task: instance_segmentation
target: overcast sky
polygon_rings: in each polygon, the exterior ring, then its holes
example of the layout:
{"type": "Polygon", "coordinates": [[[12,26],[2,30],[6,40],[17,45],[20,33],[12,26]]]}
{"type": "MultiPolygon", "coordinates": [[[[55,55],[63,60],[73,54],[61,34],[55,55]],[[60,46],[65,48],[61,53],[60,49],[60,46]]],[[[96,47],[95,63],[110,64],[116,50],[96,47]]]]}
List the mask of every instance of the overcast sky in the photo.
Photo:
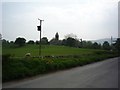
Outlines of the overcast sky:
{"type": "Polygon", "coordinates": [[[118,37],[118,0],[38,0],[26,2],[16,2],[13,0],[15,2],[7,2],[7,0],[2,1],[2,37],[8,40],[14,40],[18,37],[23,37],[27,39],[28,40],[39,40],[39,33],[37,30],[37,25],[39,25],[39,23],[38,18],[43,19],[45,20],[42,24],[42,37],[46,37],[50,40],[54,37],[56,32],[58,32],[61,40],[62,39],[63,39],[66,34],[70,34],[71,33],[76,34],[78,38],[82,38],[85,40],[89,40],[105,38],[110,38],[111,36],[116,37],[118,37]]]}

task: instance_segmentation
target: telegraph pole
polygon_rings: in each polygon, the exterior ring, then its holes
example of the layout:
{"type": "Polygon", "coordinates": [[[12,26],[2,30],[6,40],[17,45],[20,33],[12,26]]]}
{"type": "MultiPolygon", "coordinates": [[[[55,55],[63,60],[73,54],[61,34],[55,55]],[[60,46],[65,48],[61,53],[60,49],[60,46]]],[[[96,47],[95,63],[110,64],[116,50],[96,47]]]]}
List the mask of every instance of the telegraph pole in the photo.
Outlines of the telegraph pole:
{"type": "Polygon", "coordinates": [[[40,26],[37,26],[38,30],[39,32],[40,30],[40,34],[39,47],[39,59],[41,56],[41,31],[42,21],[45,21],[43,20],[42,20],[38,18],[38,19],[40,22],[40,26]]]}

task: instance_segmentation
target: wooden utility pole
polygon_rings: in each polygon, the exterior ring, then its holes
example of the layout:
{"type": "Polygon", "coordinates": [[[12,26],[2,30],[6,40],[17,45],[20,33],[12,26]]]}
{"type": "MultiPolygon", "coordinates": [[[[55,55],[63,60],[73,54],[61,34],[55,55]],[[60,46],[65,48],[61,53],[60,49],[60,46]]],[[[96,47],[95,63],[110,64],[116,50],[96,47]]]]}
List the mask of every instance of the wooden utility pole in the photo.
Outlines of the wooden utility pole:
{"type": "Polygon", "coordinates": [[[38,18],[38,19],[40,22],[40,26],[37,26],[38,30],[39,32],[40,30],[40,34],[39,47],[39,59],[41,56],[41,31],[42,21],[45,21],[43,20],[42,20],[38,18]]]}

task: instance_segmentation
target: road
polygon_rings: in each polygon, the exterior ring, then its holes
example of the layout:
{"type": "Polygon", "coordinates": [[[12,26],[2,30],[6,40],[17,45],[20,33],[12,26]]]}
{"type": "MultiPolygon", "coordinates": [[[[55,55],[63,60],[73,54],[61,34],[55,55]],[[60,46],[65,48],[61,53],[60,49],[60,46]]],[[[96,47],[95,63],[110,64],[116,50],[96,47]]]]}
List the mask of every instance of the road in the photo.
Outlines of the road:
{"type": "Polygon", "coordinates": [[[113,59],[108,59],[103,61],[78,67],[67,70],[64,70],[52,73],[39,76],[37,76],[33,78],[26,79],[24,80],[11,82],[5,83],[3,84],[3,88],[118,88],[118,58],[111,58],[113,59]]]}

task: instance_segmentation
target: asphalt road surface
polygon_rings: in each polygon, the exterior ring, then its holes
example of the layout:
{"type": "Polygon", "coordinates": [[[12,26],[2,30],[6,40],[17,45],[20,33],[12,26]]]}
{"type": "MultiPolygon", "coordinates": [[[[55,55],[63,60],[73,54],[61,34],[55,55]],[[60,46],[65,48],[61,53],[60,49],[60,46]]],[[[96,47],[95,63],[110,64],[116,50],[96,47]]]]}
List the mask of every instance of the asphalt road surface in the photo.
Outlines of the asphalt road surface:
{"type": "Polygon", "coordinates": [[[120,58],[111,58],[113,59],[108,59],[104,61],[99,62],[87,65],[74,68],[67,70],[60,71],[48,74],[42,75],[27,79],[23,80],[17,81],[6,83],[3,84],[3,88],[118,88],[118,61],[120,58]]]}

